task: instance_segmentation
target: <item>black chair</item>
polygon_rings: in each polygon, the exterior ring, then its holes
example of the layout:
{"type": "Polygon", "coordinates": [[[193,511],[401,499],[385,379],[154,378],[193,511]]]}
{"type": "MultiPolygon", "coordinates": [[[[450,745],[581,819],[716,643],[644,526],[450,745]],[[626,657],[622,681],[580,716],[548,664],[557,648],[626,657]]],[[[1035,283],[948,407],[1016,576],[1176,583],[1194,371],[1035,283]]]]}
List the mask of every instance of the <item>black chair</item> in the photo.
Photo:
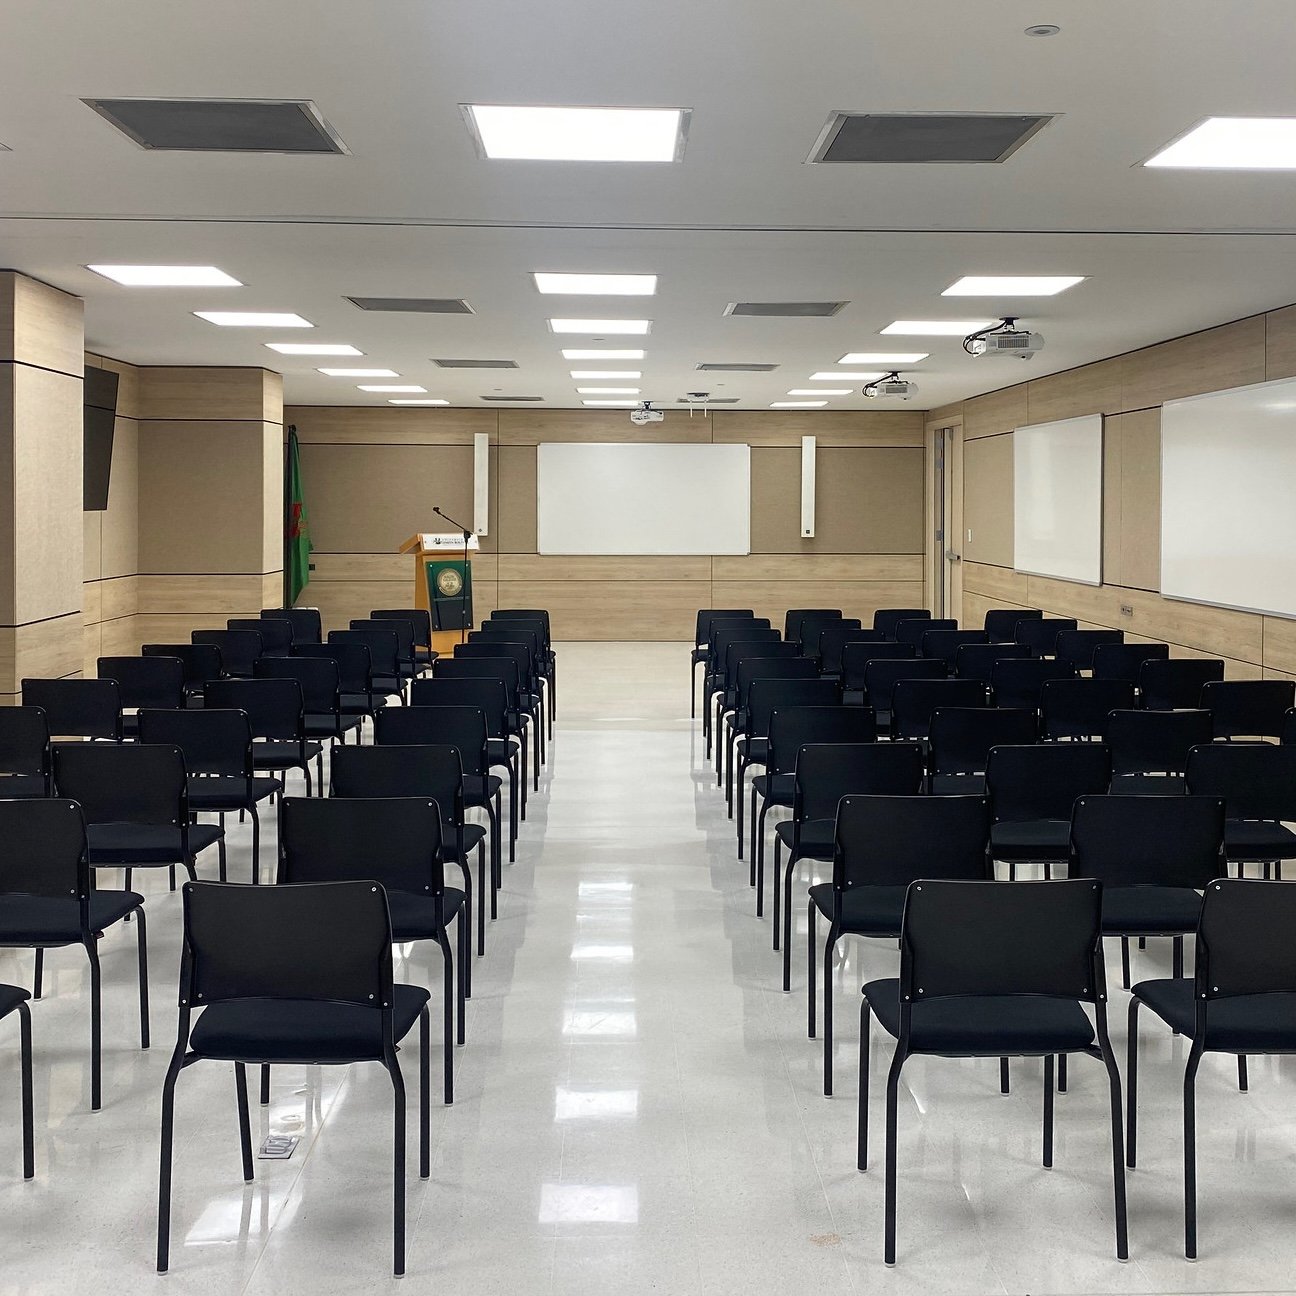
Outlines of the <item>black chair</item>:
{"type": "Polygon", "coordinates": [[[1283,746],[1296,745],[1296,709],[1290,709],[1284,714],[1282,732],[1279,739],[1283,746]]]}
{"type": "Polygon", "coordinates": [[[797,609],[788,609],[785,613],[783,639],[801,645],[801,625],[808,618],[835,620],[841,618],[843,614],[841,609],[814,608],[801,608],[797,609]]]}
{"type": "Polygon", "coordinates": [[[291,656],[293,645],[291,622],[276,618],[229,618],[226,624],[227,630],[255,632],[261,636],[261,656],[291,656]]]}
{"type": "Polygon", "coordinates": [[[552,740],[554,722],[556,715],[556,656],[549,644],[546,622],[538,618],[515,617],[499,620],[489,620],[469,634],[469,640],[494,637],[510,639],[520,639],[532,646],[535,677],[545,695],[548,735],[552,740]]]}
{"type": "Polygon", "coordinates": [[[552,643],[550,618],[547,611],[538,609],[495,609],[488,619],[489,623],[507,622],[520,623],[530,626],[538,623],[543,635],[543,645],[545,664],[550,691],[550,720],[556,718],[557,684],[557,656],[552,643]]]}
{"type": "Polygon", "coordinates": [[[428,665],[437,658],[438,654],[432,649],[432,623],[430,611],[424,608],[392,608],[371,610],[370,619],[381,621],[392,620],[409,622],[414,631],[413,642],[415,661],[420,665],[428,665]]]}
{"type": "Polygon", "coordinates": [[[1078,796],[1105,794],[1110,782],[1110,754],[1103,744],[1068,743],[1027,746],[999,746],[991,749],[986,769],[986,786],[994,816],[989,837],[989,860],[1007,862],[1012,880],[1018,863],[1044,863],[1047,877],[1053,864],[1065,863],[1069,857],[1070,829],[1073,807],[1078,796]]]}
{"type": "Polygon", "coordinates": [[[260,617],[264,619],[278,619],[288,621],[292,628],[292,641],[294,645],[321,642],[323,637],[321,615],[319,609],[306,607],[294,608],[264,608],[260,610],[260,617]]]}
{"type": "Polygon", "coordinates": [[[949,1057],[1042,1057],[1044,1076],[1042,1163],[1049,1168],[1053,1160],[1054,1057],[1079,1053],[1103,1062],[1108,1080],[1112,1138],[1116,1256],[1128,1258],[1120,1080],[1108,1033],[1106,979],[1101,940],[1101,885],[1081,880],[1049,884],[919,881],[909,886],[900,939],[900,976],[866,983],[861,1013],[858,1168],[867,1168],[869,1046],[872,1015],[897,1042],[887,1080],[884,1215],[884,1261],[896,1263],[897,1132],[900,1076],[906,1060],[915,1054],[949,1057]]]}
{"type": "MultiPolygon", "coordinates": [[[[379,708],[386,704],[386,698],[375,694],[368,648],[364,644],[348,642],[335,642],[326,644],[302,644],[292,649],[291,655],[298,658],[325,658],[336,663],[338,678],[337,712],[348,722],[353,718],[361,730],[365,718],[372,720],[379,708]]],[[[362,739],[357,731],[357,742],[362,739]]]]}
{"type": "Polygon", "coordinates": [[[798,630],[798,642],[803,656],[819,661],[819,644],[823,631],[829,628],[851,629],[862,629],[862,622],[857,618],[844,618],[841,613],[808,614],[802,618],[798,630]]]}
{"type": "Polygon", "coordinates": [[[791,973],[792,892],[798,863],[805,861],[831,862],[834,853],[837,807],[845,795],[917,795],[923,790],[923,755],[917,745],[886,743],[815,743],[802,746],[797,752],[793,779],[792,818],[775,824],[772,942],[774,950],[783,950],[783,991],[789,993],[791,973]],[[785,845],[788,853],[786,871],[781,871],[780,852],[785,845]]]}
{"type": "MultiPolygon", "coordinates": [[[[703,679],[703,732],[705,743],[705,754],[709,757],[711,753],[712,715],[712,702],[716,693],[723,688],[723,675],[729,646],[734,643],[782,642],[779,632],[770,626],[767,619],[742,619],[713,622],[706,666],[703,679]]],[[[797,655],[795,645],[791,645],[790,655],[797,655]]]]}
{"type": "Polygon", "coordinates": [[[1170,937],[1173,945],[1173,976],[1182,976],[1183,936],[1196,930],[1202,890],[1223,871],[1225,802],[1219,797],[1186,796],[1172,799],[1160,796],[1080,796],[1073,809],[1068,877],[1097,878],[1103,885],[1103,933],[1122,938],[1122,986],[1130,987],[1129,938],[1170,937]]]}
{"type": "Polygon", "coordinates": [[[253,770],[284,774],[292,768],[301,771],[308,796],[312,788],[310,762],[320,756],[323,745],[306,737],[304,706],[301,687],[296,679],[261,678],[250,680],[223,680],[209,681],[203,694],[205,707],[226,710],[241,710],[248,716],[253,739],[253,770]]]}
{"type": "Polygon", "coordinates": [[[1040,696],[1041,735],[1049,741],[1070,740],[1088,741],[1101,738],[1107,728],[1107,718],[1112,711],[1133,709],[1134,705],[1134,687],[1125,681],[1085,678],[1052,679],[1043,683],[1040,696]]]}
{"type": "Polygon", "coordinates": [[[844,691],[848,693],[862,693],[865,688],[865,674],[870,663],[876,661],[919,661],[918,648],[909,644],[900,644],[893,641],[876,642],[866,641],[848,641],[843,645],[841,679],[844,691]]]}
{"type": "Polygon", "coordinates": [[[995,706],[1039,711],[1041,692],[1046,682],[1076,678],[1074,668],[1068,663],[1032,657],[1004,659],[995,662],[991,669],[991,683],[995,706]]]}
{"type": "Polygon", "coordinates": [[[832,1094],[833,1003],[831,970],[836,944],[842,936],[898,938],[907,886],[916,879],[985,880],[988,876],[985,848],[989,824],[989,807],[985,797],[869,796],[846,795],[837,810],[832,881],[809,887],[807,907],[808,1035],[816,1037],[816,913],[822,913],[829,925],[823,949],[823,1079],[825,1096],[832,1094]]]}
{"type": "Polygon", "coordinates": [[[1076,629],[1059,632],[1055,642],[1054,654],[1057,659],[1070,662],[1077,672],[1092,672],[1096,652],[1099,647],[1124,644],[1124,632],[1117,629],[1076,629]]]}
{"type": "Polygon", "coordinates": [[[1120,679],[1137,686],[1139,681],[1139,673],[1144,660],[1168,660],[1169,646],[1163,643],[1108,643],[1098,645],[1094,651],[1092,667],[1093,677],[1097,679],[1120,679]]]}
{"type": "MultiPolygon", "coordinates": [[[[532,717],[522,708],[520,679],[516,664],[511,659],[489,658],[451,658],[441,657],[433,665],[433,679],[466,679],[489,680],[503,685],[508,703],[506,722],[507,734],[518,739],[518,753],[520,764],[520,780],[519,815],[522,820],[526,820],[528,801],[528,744],[526,740],[527,726],[533,724],[532,717]]],[[[539,759],[531,759],[534,766],[534,789],[539,790],[539,759]]],[[[530,748],[538,754],[538,742],[533,734],[530,748]]]]}
{"type": "Polygon", "coordinates": [[[895,740],[926,742],[934,713],[941,708],[975,708],[989,706],[989,691],[986,685],[976,680],[934,678],[930,679],[903,678],[896,681],[891,695],[890,712],[890,735],[895,740]]]}
{"type": "Polygon", "coordinates": [[[1197,1257],[1196,1148],[1196,1078],[1202,1057],[1207,1051],[1237,1055],[1240,1078],[1244,1080],[1247,1054],[1288,1054],[1296,1052],[1296,944],[1290,937],[1296,926],[1296,884],[1255,880],[1216,879],[1205,890],[1196,933],[1194,977],[1147,980],[1134,986],[1129,1012],[1127,1165],[1136,1166],[1136,1119],[1138,1084],[1139,1008],[1146,1006],[1177,1033],[1191,1040],[1183,1080],[1185,1255],[1189,1260],[1197,1257]]]}
{"type": "Polygon", "coordinates": [[[882,633],[887,639],[895,640],[898,625],[902,622],[912,620],[931,619],[932,614],[929,609],[893,608],[879,608],[874,611],[872,628],[882,633]]]}
{"type": "Polygon", "coordinates": [[[1223,798],[1226,804],[1225,855],[1228,862],[1242,866],[1249,862],[1262,862],[1267,877],[1272,866],[1281,878],[1283,860],[1296,859],[1296,832],[1284,825],[1296,820],[1296,748],[1262,744],[1210,744],[1194,747],[1189,753],[1186,782],[1189,794],[1223,798]]]}
{"type": "Polygon", "coordinates": [[[251,882],[259,884],[261,867],[259,803],[283,791],[281,780],[254,772],[252,728],[247,713],[236,709],[225,710],[213,708],[147,711],[140,712],[140,742],[147,744],[162,744],[179,748],[183,755],[187,779],[186,787],[189,811],[223,814],[230,812],[248,813],[252,827],[252,854],[251,882]]]}
{"type": "MultiPolygon", "coordinates": [[[[895,688],[901,680],[919,680],[942,681],[946,679],[945,663],[937,659],[875,659],[868,661],[863,673],[862,703],[865,708],[872,711],[879,732],[890,732],[892,727],[892,708],[895,688]]],[[[843,680],[849,694],[852,676],[843,680]]]]}
{"type": "Polygon", "coordinates": [[[414,678],[430,665],[430,661],[418,661],[416,650],[417,641],[415,624],[407,618],[371,618],[365,619],[352,619],[349,623],[350,630],[385,630],[395,634],[397,638],[397,661],[399,678],[407,682],[414,678]]]}
{"type": "Polygon", "coordinates": [[[256,665],[263,653],[263,642],[258,631],[240,630],[199,629],[191,632],[191,639],[194,644],[209,644],[219,649],[225,674],[235,678],[254,678],[256,665]]]}
{"type": "Polygon", "coordinates": [[[827,677],[840,677],[843,667],[843,653],[847,643],[881,643],[885,641],[880,631],[834,624],[824,627],[820,633],[818,645],[818,661],[820,674],[827,677]]]}
{"type": "Polygon", "coordinates": [[[50,750],[49,733],[44,711],[36,706],[0,707],[0,798],[20,798],[49,796],[51,789],[50,750]]]}
{"type": "Polygon", "coordinates": [[[715,735],[717,786],[722,781],[725,725],[725,716],[738,709],[742,700],[739,691],[738,672],[744,662],[765,659],[801,659],[796,643],[783,640],[766,639],[750,641],[744,640],[735,641],[726,647],[716,672],[708,677],[708,685],[711,689],[707,697],[707,706],[715,735]]]}
{"type": "Polygon", "coordinates": [[[159,656],[100,657],[97,662],[97,676],[101,679],[111,679],[117,683],[120,704],[122,709],[121,725],[123,738],[137,738],[139,733],[138,712],[143,709],[177,709],[185,706],[184,671],[182,663],[178,659],[159,656]]]}
{"type": "Polygon", "coordinates": [[[71,743],[54,746],[54,783],[58,796],[80,803],[86,826],[89,866],[125,869],[125,888],[129,890],[133,868],[183,866],[193,881],[198,854],[213,845],[219,849],[219,877],[224,881],[226,868],[224,832],[218,825],[192,822],[184,758],[179,747],[168,745],[71,743]]]}
{"type": "Polygon", "coordinates": [[[207,683],[225,677],[221,652],[217,646],[210,644],[177,644],[157,643],[144,645],[141,650],[144,656],[157,656],[172,657],[180,660],[184,673],[184,685],[186,698],[192,705],[201,699],[207,683]]]}
{"type": "Polygon", "coordinates": [[[454,647],[454,659],[459,661],[470,660],[493,664],[505,664],[511,660],[516,668],[518,683],[514,706],[524,724],[528,724],[532,732],[532,761],[534,777],[538,781],[540,766],[547,761],[544,716],[544,703],[535,674],[535,666],[528,648],[521,644],[508,644],[493,642],[462,643],[454,647]]]}
{"type": "Polygon", "coordinates": [[[1200,707],[1202,690],[1207,683],[1224,679],[1224,662],[1218,659],[1176,658],[1174,659],[1145,659],[1139,670],[1137,685],[1142,708],[1152,710],[1195,709],[1200,707]]]}
{"type": "Polygon", "coordinates": [[[954,673],[958,650],[966,645],[989,645],[988,634],[984,630],[962,629],[933,629],[924,634],[920,641],[920,650],[922,657],[943,660],[949,673],[954,673]]]}
{"type": "Polygon", "coordinates": [[[1038,657],[1053,657],[1058,634],[1064,631],[1074,631],[1077,627],[1077,623],[1073,618],[1040,618],[1019,620],[1015,628],[1015,637],[1017,642],[1030,648],[1033,654],[1038,657]]]}
{"type": "Polygon", "coordinates": [[[205,883],[185,885],[177,1042],[163,1085],[157,1268],[165,1273],[169,1259],[175,1087],[181,1070],[200,1060],[234,1061],[244,1181],[253,1181],[253,1162],[246,1076],[247,1064],[343,1064],[379,1061],[392,1079],[394,1113],[394,1273],[401,1275],[405,1266],[405,1090],[396,1048],[418,1020],[420,1027],[420,1178],[429,1178],[428,992],[420,987],[392,983],[392,925],[385,892],[377,880],[259,888],[205,883]]]}
{"type": "Polygon", "coordinates": [[[368,629],[329,630],[327,638],[329,644],[343,643],[362,644],[367,648],[370,657],[371,691],[382,698],[403,697],[406,678],[401,669],[399,650],[400,640],[395,629],[368,629]]]}
{"type": "MultiPolygon", "coordinates": [[[[347,734],[354,732],[359,742],[363,713],[343,714],[341,702],[341,679],[337,661],[330,657],[304,657],[295,655],[288,658],[268,658],[257,661],[255,669],[255,679],[293,679],[301,688],[304,711],[305,736],[322,744],[329,741],[344,742],[347,734]]],[[[322,749],[316,759],[317,773],[322,786],[323,781],[322,749]]]]}
{"type": "Polygon", "coordinates": [[[1188,756],[1192,747],[1212,741],[1211,713],[1204,711],[1148,711],[1122,709],[1109,713],[1104,739],[1112,758],[1112,779],[1110,791],[1115,794],[1180,796],[1184,793],[1188,756]]]}
{"type": "Polygon", "coordinates": [[[1041,610],[1012,608],[1014,609],[989,609],[985,614],[983,625],[991,643],[1014,643],[1016,627],[1021,621],[1042,619],[1043,614],[1041,610]]]}
{"type": "Polygon", "coordinates": [[[960,645],[955,655],[953,663],[953,674],[959,678],[979,679],[988,685],[992,683],[992,672],[996,662],[1007,659],[1030,659],[1030,650],[1024,646],[1013,643],[992,641],[988,643],[969,643],[960,645]]]}
{"type": "Polygon", "coordinates": [[[897,642],[911,645],[920,650],[926,635],[938,631],[955,631],[959,629],[957,620],[950,618],[936,618],[927,617],[911,620],[902,620],[895,626],[894,637],[897,642]]]}
{"type": "Polygon", "coordinates": [[[427,796],[284,798],[280,805],[278,885],[363,882],[366,876],[385,890],[393,943],[433,940],[441,950],[443,969],[443,1102],[453,1104],[453,1047],[465,1042],[465,970],[468,966],[470,926],[467,917],[465,892],[445,885],[442,857],[442,822],[439,804],[427,796]],[[452,949],[448,928],[456,924],[457,949],[452,949]]]}
{"type": "Polygon", "coordinates": [[[691,717],[696,717],[697,688],[696,681],[697,666],[707,663],[712,623],[721,620],[736,622],[753,618],[755,613],[750,609],[698,609],[693,647],[690,658],[690,693],[691,717]]]}
{"type": "Polygon", "coordinates": [[[129,890],[106,890],[93,887],[87,848],[86,827],[79,807],[73,800],[0,801],[0,948],[34,948],[36,960],[34,998],[41,998],[44,950],[79,945],[85,950],[90,972],[91,1060],[91,1109],[102,1108],[101,1021],[101,974],[97,941],[115,924],[133,914],[136,920],[141,1048],[149,1048],[147,940],[143,897],[129,890]]]}
{"type": "Polygon", "coordinates": [[[1200,706],[1212,714],[1214,738],[1227,740],[1242,738],[1279,740],[1282,736],[1285,713],[1296,704],[1296,681],[1277,679],[1217,681],[1207,682],[1202,688],[1200,706]]]}
{"type": "Polygon", "coordinates": [[[44,711],[49,734],[54,738],[86,738],[120,742],[122,737],[120,691],[114,679],[23,679],[21,683],[23,707],[38,707],[44,711]]]}
{"type": "Polygon", "coordinates": [[[23,1177],[27,1180],[34,1178],[34,1139],[32,1061],[32,1042],[29,1010],[27,1003],[30,997],[27,991],[21,987],[0,983],[0,1020],[16,1011],[19,1015],[20,1035],[20,1077],[23,1177]]]}
{"type": "Polygon", "coordinates": [[[985,791],[984,777],[991,749],[997,746],[1025,746],[1037,741],[1037,717],[1030,711],[987,707],[983,705],[970,707],[941,705],[931,713],[927,739],[927,792],[936,795],[982,795],[985,791]]]}

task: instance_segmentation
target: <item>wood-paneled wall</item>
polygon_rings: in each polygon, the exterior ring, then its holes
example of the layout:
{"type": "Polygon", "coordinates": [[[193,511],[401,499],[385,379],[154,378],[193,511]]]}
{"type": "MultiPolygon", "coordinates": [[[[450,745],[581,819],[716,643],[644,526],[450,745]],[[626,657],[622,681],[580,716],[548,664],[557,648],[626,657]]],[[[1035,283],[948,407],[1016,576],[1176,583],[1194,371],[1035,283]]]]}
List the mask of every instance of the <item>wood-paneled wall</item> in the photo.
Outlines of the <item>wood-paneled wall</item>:
{"type": "Polygon", "coordinates": [[[296,426],[301,445],[303,485],[315,550],[312,578],[300,601],[320,605],[326,624],[335,625],[380,606],[401,606],[410,600],[414,565],[392,551],[413,532],[437,528],[433,504],[462,519],[472,514],[472,435],[490,435],[490,527],[474,566],[475,609],[479,617],[499,606],[547,606],[559,638],[688,640],[700,606],[750,606],[779,618],[788,605],[835,606],[868,618],[875,607],[923,601],[924,450],[922,414],[909,412],[795,414],[728,411],[669,412],[663,424],[635,429],[623,411],[403,409],[304,406],[285,409],[284,423],[296,426]],[[557,557],[536,552],[536,446],[545,441],[633,441],[640,442],[746,442],[752,446],[752,552],[744,557],[557,557]],[[816,538],[799,537],[800,438],[816,435],[819,455],[816,538]]]}
{"type": "Polygon", "coordinates": [[[1159,593],[1160,419],[1163,402],[1246,384],[1296,376],[1296,309],[1294,305],[967,400],[960,409],[964,440],[963,620],[977,625],[990,607],[1021,606],[1076,619],[1084,627],[1121,628],[1129,641],[1158,640],[1170,643],[1174,655],[1222,657],[1229,678],[1296,677],[1296,621],[1163,598],[1159,593]],[[1011,432],[1016,426],[1094,413],[1104,414],[1104,584],[1096,587],[1013,572],[1011,432]]]}

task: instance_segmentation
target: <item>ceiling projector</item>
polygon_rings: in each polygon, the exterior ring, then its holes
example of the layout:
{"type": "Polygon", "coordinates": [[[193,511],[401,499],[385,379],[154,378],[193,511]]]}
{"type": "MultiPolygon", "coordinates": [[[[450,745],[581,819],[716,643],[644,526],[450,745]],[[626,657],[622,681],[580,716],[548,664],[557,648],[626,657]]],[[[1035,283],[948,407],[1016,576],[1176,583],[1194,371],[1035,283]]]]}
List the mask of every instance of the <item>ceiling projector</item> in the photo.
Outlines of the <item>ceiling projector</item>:
{"type": "Polygon", "coordinates": [[[664,411],[652,409],[650,402],[645,401],[641,406],[631,411],[630,416],[631,422],[637,426],[642,426],[657,423],[664,421],[664,411]]]}
{"type": "Polygon", "coordinates": [[[1014,355],[1026,360],[1044,347],[1044,339],[1041,334],[1017,328],[1015,317],[1005,317],[994,327],[968,335],[963,341],[964,350],[973,356],[994,355],[1014,355]]]}
{"type": "Polygon", "coordinates": [[[867,385],[861,391],[866,398],[892,398],[909,399],[918,389],[916,383],[902,379],[898,372],[893,372],[880,379],[867,385]]]}

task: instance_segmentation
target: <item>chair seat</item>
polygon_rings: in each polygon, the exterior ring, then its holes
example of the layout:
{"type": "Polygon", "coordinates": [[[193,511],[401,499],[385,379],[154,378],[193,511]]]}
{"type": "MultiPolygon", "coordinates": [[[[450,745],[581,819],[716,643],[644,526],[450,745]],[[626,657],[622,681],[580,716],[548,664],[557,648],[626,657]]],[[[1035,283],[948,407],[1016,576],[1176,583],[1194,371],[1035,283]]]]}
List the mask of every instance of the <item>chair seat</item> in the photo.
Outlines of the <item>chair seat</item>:
{"type": "Polygon", "coordinates": [[[307,714],[304,720],[307,737],[330,738],[358,728],[361,722],[361,714],[336,714],[330,713],[307,714]]]}
{"type": "Polygon", "coordinates": [[[0,1019],[8,1015],[30,999],[30,993],[24,988],[0,982],[0,1019]]]}
{"type": "MultiPolygon", "coordinates": [[[[166,865],[184,863],[181,829],[173,826],[129,823],[108,823],[87,825],[90,863],[96,867],[166,865]]],[[[224,838],[223,830],[217,825],[199,823],[188,826],[189,849],[193,856],[224,838]]]]}
{"type": "Polygon", "coordinates": [[[213,811],[249,808],[258,802],[282,790],[281,780],[267,776],[255,776],[249,779],[238,776],[198,776],[187,779],[187,794],[191,810],[213,811]]]}
{"type": "MultiPolygon", "coordinates": [[[[1237,996],[1208,1001],[1205,1048],[1218,1051],[1255,1054],[1296,1052],[1296,993],[1275,993],[1237,996]]],[[[1148,980],[1134,985],[1132,995],[1148,1006],[1169,1026],[1187,1038],[1193,1038],[1196,1027],[1193,978],[1148,980]]]]}
{"type": "MultiPolygon", "coordinates": [[[[484,825],[473,823],[466,823],[463,828],[463,848],[465,856],[487,837],[487,830],[484,825]]],[[[455,840],[457,831],[454,824],[443,824],[442,831],[447,853],[452,854],[449,844],[455,840]]]]}
{"type": "Polygon", "coordinates": [[[402,941],[432,938],[460,913],[465,903],[466,897],[464,890],[446,887],[439,898],[440,911],[438,923],[438,897],[395,891],[388,891],[388,904],[392,925],[393,940],[402,941]]]}
{"type": "Polygon", "coordinates": [[[767,762],[769,753],[769,739],[764,737],[750,737],[745,739],[742,757],[743,763],[749,765],[763,765],[767,762]]]}
{"type": "Polygon", "coordinates": [[[487,738],[487,753],[492,764],[510,764],[513,755],[517,749],[516,739],[509,737],[487,738]]]}
{"type": "MultiPolygon", "coordinates": [[[[74,897],[53,897],[9,894],[0,899],[0,946],[53,946],[78,943],[82,940],[80,902],[74,897]]],[[[89,927],[92,932],[102,932],[142,905],[144,897],[131,891],[97,890],[91,893],[89,900],[89,927]]]]}
{"type": "Polygon", "coordinates": [[[483,806],[487,799],[492,799],[502,789],[502,779],[498,776],[465,775],[463,781],[465,804],[472,806],[483,806]]]}
{"type": "Polygon", "coordinates": [[[1156,795],[1179,796],[1184,795],[1186,788],[1186,780],[1181,775],[1168,775],[1145,773],[1133,773],[1114,776],[1109,787],[1109,793],[1117,795],[1156,795]]]}
{"type": "Polygon", "coordinates": [[[1065,861],[1069,855],[1070,822],[1066,820],[1045,820],[996,823],[990,831],[990,853],[994,859],[1021,861],[1065,861]]]}
{"type": "Polygon", "coordinates": [[[1119,887],[1104,887],[1102,899],[1102,930],[1107,935],[1144,935],[1188,933],[1196,930],[1201,912],[1201,896],[1192,889],[1154,886],[1119,887]]]}
{"type": "Polygon", "coordinates": [[[386,697],[373,697],[365,693],[344,693],[340,694],[339,703],[339,710],[343,716],[367,716],[386,705],[386,697]]]}
{"type": "MultiPolygon", "coordinates": [[[[190,1036],[190,1050],[199,1057],[250,1062],[306,1064],[325,1064],[380,1059],[382,1055],[381,1011],[367,1006],[304,1000],[237,999],[210,1005],[197,1019],[190,1036]]],[[[393,988],[393,1036],[398,1042],[409,1032],[431,995],[421,987],[399,984],[393,988]]]]}
{"type": "MultiPolygon", "coordinates": [[[[946,997],[914,1004],[911,1015],[910,1051],[948,1056],[1033,1056],[1084,1050],[1094,1046],[1094,1026],[1078,1001],[1021,995],[946,997]]],[[[881,1026],[896,1038],[900,1030],[899,979],[887,979],[866,983],[864,993],[881,1026]]]]}
{"type": "Polygon", "coordinates": [[[0,799],[18,799],[41,798],[45,796],[47,791],[44,775],[36,774],[0,774],[0,799]]]}
{"type": "Polygon", "coordinates": [[[985,784],[984,775],[979,773],[958,774],[947,773],[933,775],[931,781],[931,795],[967,795],[980,796],[985,794],[985,784]]]}
{"type": "Polygon", "coordinates": [[[1296,859],[1296,834],[1279,823],[1272,821],[1227,819],[1225,825],[1225,854],[1229,859],[1250,861],[1270,859],[1296,859]]]}
{"type": "MultiPolygon", "coordinates": [[[[902,886],[863,885],[849,888],[842,893],[841,928],[842,932],[860,935],[899,936],[907,888],[902,886]]],[[[834,898],[832,883],[821,883],[809,887],[809,895],[819,912],[831,920],[833,913],[834,898]]]]}
{"type": "MultiPolygon", "coordinates": [[[[804,820],[800,826],[797,854],[799,858],[808,858],[826,861],[832,859],[835,836],[835,820],[804,820]]],[[[793,820],[783,820],[775,825],[775,834],[790,852],[793,848],[795,834],[793,820]]]]}
{"type": "Polygon", "coordinates": [[[323,747],[317,742],[309,741],[304,744],[304,754],[301,745],[293,741],[272,740],[253,743],[253,764],[256,769],[273,769],[298,768],[321,753],[323,747]]]}
{"type": "Polygon", "coordinates": [[[759,775],[752,780],[752,785],[769,806],[792,806],[795,787],[795,776],[792,772],[783,774],[759,775]]]}

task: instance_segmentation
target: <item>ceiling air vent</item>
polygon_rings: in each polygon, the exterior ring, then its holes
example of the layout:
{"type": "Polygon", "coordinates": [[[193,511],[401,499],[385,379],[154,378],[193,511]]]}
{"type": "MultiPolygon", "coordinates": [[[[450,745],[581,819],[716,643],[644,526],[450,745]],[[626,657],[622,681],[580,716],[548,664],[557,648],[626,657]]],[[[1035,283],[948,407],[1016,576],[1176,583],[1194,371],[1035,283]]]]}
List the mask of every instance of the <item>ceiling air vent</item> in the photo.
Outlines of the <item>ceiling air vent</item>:
{"type": "Polygon", "coordinates": [[[706,372],[771,372],[778,368],[778,364],[772,363],[737,362],[733,363],[723,362],[704,362],[695,365],[695,370],[706,372]]]}
{"type": "Polygon", "coordinates": [[[144,149],[304,154],[341,154],[348,151],[311,101],[176,99],[85,99],[85,103],[144,149]]]}
{"type": "Polygon", "coordinates": [[[544,400],[543,396],[533,395],[487,395],[480,398],[486,401],[497,402],[512,402],[517,403],[536,402],[540,402],[544,400]]]}
{"type": "Polygon", "coordinates": [[[831,115],[808,161],[828,163],[1001,163],[1053,119],[1051,115],[963,114],[860,114],[840,112],[831,115]]]}
{"type": "Polygon", "coordinates": [[[833,317],[848,303],[844,301],[832,302],[743,302],[729,303],[723,313],[728,316],[743,316],[789,318],[833,317]]]}
{"type": "Polygon", "coordinates": [[[725,404],[737,404],[741,398],[733,397],[708,397],[691,399],[687,397],[677,398],[677,403],[695,406],[725,404]]]}
{"type": "Polygon", "coordinates": [[[472,307],[462,299],[357,297],[346,298],[360,309],[370,311],[439,314],[474,314],[472,307]]]}
{"type": "Polygon", "coordinates": [[[437,358],[433,358],[431,362],[441,368],[454,369],[515,369],[519,367],[517,361],[501,359],[437,358]]]}

